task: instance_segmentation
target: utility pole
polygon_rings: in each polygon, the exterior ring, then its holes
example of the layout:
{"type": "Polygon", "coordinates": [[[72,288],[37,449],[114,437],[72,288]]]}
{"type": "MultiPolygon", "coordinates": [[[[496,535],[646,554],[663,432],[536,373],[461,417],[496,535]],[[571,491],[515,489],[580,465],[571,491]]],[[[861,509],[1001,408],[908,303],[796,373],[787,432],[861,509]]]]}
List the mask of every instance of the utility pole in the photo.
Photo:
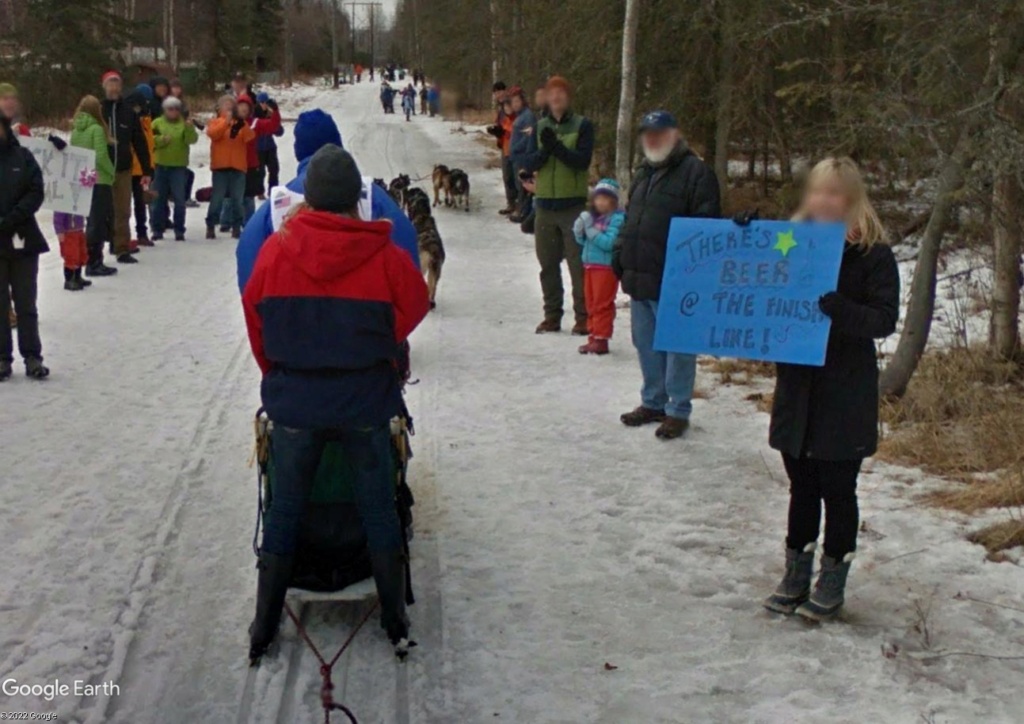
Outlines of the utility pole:
{"type": "Polygon", "coordinates": [[[338,71],[339,63],[339,52],[337,32],[337,23],[338,19],[337,4],[336,0],[331,0],[331,34],[332,56],[332,75],[334,88],[338,88],[338,84],[339,77],[338,71]]]}

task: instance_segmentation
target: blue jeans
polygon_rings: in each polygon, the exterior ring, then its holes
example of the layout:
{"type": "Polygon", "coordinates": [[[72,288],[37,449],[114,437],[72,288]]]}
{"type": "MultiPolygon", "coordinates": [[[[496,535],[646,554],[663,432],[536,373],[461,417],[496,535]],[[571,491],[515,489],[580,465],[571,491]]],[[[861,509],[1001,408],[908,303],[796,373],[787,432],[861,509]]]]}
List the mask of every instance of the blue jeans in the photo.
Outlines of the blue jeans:
{"type": "Polygon", "coordinates": [[[234,169],[222,169],[212,171],[212,194],[206,219],[207,227],[215,227],[221,219],[221,215],[226,199],[231,211],[232,227],[240,229],[244,215],[244,208],[243,201],[245,189],[245,173],[234,169]]]}
{"type": "Polygon", "coordinates": [[[672,418],[689,419],[692,409],[692,399],[696,374],[696,355],[661,352],[653,349],[658,305],[657,301],[633,299],[631,305],[632,340],[638,354],[643,380],[641,395],[643,406],[655,410],[663,410],[672,418]]]}
{"type": "MultiPolygon", "coordinates": [[[[232,228],[239,225],[235,221],[235,209],[233,205],[226,203],[221,214],[220,225],[225,228],[232,228]]],[[[255,198],[250,196],[245,196],[243,200],[243,216],[240,226],[244,227],[255,213],[255,198]]]]}
{"type": "Polygon", "coordinates": [[[154,183],[157,199],[152,203],[150,216],[154,234],[164,234],[169,218],[169,202],[173,202],[174,207],[173,224],[174,231],[179,234],[184,234],[185,230],[188,171],[186,167],[175,167],[157,166],[155,170],[154,183]]]}
{"type": "Polygon", "coordinates": [[[374,553],[394,553],[404,550],[404,540],[396,508],[394,469],[389,425],[361,430],[304,430],[274,426],[271,433],[271,446],[275,475],[272,501],[266,516],[262,542],[262,551],[287,557],[294,554],[299,536],[301,518],[312,490],[317,469],[327,443],[333,441],[340,443],[354,471],[354,491],[355,501],[368,541],[369,550],[374,553]]]}

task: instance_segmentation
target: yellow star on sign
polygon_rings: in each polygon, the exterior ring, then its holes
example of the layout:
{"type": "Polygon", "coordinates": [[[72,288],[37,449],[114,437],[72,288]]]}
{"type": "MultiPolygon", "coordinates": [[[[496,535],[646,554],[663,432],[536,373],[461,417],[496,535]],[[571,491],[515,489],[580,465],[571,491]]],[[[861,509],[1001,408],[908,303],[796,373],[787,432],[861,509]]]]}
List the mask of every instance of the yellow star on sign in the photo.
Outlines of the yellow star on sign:
{"type": "Polygon", "coordinates": [[[798,244],[794,238],[794,231],[791,229],[785,233],[779,232],[777,235],[777,242],[773,248],[776,250],[780,251],[783,257],[787,257],[789,252],[794,248],[798,246],[798,244]]]}

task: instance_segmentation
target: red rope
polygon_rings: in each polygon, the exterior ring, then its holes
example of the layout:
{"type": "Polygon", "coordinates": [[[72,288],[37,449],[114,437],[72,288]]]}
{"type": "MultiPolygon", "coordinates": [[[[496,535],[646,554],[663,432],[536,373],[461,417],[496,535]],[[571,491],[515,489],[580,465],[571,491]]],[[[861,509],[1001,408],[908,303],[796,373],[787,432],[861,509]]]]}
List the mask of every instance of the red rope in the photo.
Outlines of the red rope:
{"type": "Polygon", "coordinates": [[[314,654],[320,664],[320,673],[322,677],[321,700],[325,714],[324,723],[330,724],[331,711],[340,711],[347,716],[351,724],[358,724],[354,715],[347,707],[334,701],[333,696],[334,686],[332,680],[332,672],[334,666],[352,643],[355,637],[377,609],[379,601],[370,607],[360,622],[354,628],[346,640],[330,662],[327,662],[322,654],[310,637],[304,626],[286,601],[284,608],[289,617],[295,625],[301,638],[314,654]]]}

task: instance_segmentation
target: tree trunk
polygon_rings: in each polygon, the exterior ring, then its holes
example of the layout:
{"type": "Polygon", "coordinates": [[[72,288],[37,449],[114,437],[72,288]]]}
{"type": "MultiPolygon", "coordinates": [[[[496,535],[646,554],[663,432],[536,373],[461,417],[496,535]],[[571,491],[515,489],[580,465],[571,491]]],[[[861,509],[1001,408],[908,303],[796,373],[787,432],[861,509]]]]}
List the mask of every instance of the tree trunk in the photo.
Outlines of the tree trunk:
{"type": "Polygon", "coordinates": [[[1021,256],[1022,249],[1021,204],[1024,200],[1019,179],[1012,168],[1000,173],[996,179],[993,191],[994,243],[994,279],[990,329],[990,342],[993,354],[1006,360],[1015,359],[1020,350],[1019,324],[1021,256]]]}
{"type": "Polygon", "coordinates": [[[626,0],[623,30],[620,98],[616,130],[616,175],[620,184],[625,188],[630,184],[632,175],[632,160],[634,131],[633,126],[633,119],[635,111],[637,74],[636,69],[636,40],[640,15],[640,0],[626,0]]]}
{"type": "Polygon", "coordinates": [[[963,184],[963,147],[970,141],[962,135],[956,150],[945,162],[939,177],[937,197],[919,247],[919,252],[911,286],[910,302],[897,348],[881,376],[880,391],[884,397],[899,397],[904,394],[927,344],[933,317],[936,289],[936,275],[942,240],[954,205],[954,196],[963,184]]]}
{"type": "Polygon", "coordinates": [[[714,167],[719,183],[721,196],[724,201],[727,194],[728,184],[729,144],[734,113],[733,102],[735,80],[736,38],[733,19],[735,0],[720,0],[719,4],[721,15],[719,30],[720,56],[718,72],[716,122],[714,157],[714,167]]]}
{"type": "Polygon", "coordinates": [[[499,35],[499,25],[498,0],[490,0],[490,19],[491,27],[490,31],[491,53],[491,80],[492,84],[497,83],[499,79],[499,61],[498,57],[499,35]]]}

